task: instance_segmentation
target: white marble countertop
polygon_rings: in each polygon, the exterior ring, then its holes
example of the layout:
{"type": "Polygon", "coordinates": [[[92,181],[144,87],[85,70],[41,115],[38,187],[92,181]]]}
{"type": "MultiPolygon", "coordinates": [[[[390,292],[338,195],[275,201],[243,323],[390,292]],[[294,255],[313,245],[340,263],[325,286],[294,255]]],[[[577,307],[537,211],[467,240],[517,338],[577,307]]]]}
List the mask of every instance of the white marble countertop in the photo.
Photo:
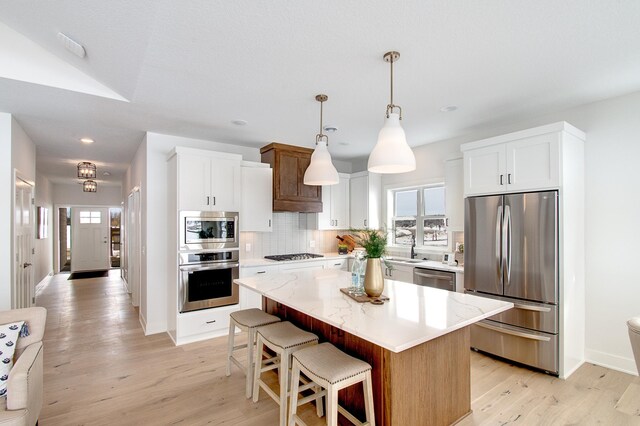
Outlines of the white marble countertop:
{"type": "Polygon", "coordinates": [[[512,303],[390,280],[385,280],[384,294],[391,299],[383,305],[356,302],[338,290],[350,285],[351,276],[349,272],[337,270],[318,270],[270,275],[265,275],[236,279],[236,283],[269,298],[394,352],[400,352],[514,307],[512,303]]]}

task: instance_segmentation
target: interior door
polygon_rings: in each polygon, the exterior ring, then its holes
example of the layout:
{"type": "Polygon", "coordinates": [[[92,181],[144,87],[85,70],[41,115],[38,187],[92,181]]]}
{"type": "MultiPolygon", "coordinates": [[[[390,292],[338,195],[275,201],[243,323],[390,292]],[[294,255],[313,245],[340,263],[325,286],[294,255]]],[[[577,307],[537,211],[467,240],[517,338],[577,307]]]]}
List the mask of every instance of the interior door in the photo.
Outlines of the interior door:
{"type": "Polygon", "coordinates": [[[81,271],[106,270],[110,269],[109,247],[109,219],[108,208],[86,207],[71,207],[72,223],[72,247],[71,272],[81,271]]]}
{"type": "Polygon", "coordinates": [[[464,252],[465,274],[464,284],[466,289],[487,293],[501,295],[503,291],[502,276],[502,238],[503,198],[500,194],[496,196],[472,197],[465,199],[465,220],[464,235],[465,241],[464,252]]]}
{"type": "Polygon", "coordinates": [[[33,208],[32,202],[33,198],[33,187],[22,179],[16,177],[15,186],[14,215],[14,247],[15,255],[13,293],[12,308],[16,309],[29,307],[34,305],[35,288],[34,279],[33,257],[34,237],[33,208]]]}
{"type": "Polygon", "coordinates": [[[133,306],[139,306],[140,296],[141,274],[141,252],[140,201],[140,194],[139,190],[135,190],[129,195],[127,203],[127,265],[128,269],[127,276],[128,289],[131,294],[133,306]]]}

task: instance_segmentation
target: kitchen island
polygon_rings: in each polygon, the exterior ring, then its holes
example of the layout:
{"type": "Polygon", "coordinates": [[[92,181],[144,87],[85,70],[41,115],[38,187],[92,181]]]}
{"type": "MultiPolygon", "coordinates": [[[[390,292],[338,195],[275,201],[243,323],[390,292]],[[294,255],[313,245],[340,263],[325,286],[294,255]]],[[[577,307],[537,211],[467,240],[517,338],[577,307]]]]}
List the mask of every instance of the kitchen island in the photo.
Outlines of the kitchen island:
{"type": "MultiPolygon", "coordinates": [[[[236,279],[235,283],[263,295],[263,309],[318,335],[321,341],[329,341],[345,352],[368,362],[372,365],[376,423],[380,425],[446,425],[454,423],[470,413],[470,350],[469,325],[513,307],[510,303],[385,279],[385,295],[390,298],[383,306],[356,302],[339,290],[350,285],[351,273],[335,270],[318,270],[236,279]]],[[[362,419],[364,410],[361,387],[354,386],[341,392],[339,402],[362,419]]]]}

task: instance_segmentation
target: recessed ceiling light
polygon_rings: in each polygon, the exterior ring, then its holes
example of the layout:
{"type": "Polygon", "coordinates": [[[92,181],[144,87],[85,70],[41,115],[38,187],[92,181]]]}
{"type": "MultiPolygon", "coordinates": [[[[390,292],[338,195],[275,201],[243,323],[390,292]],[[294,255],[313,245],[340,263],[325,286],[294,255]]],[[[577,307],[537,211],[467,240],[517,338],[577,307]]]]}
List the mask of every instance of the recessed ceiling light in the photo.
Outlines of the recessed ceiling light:
{"type": "Polygon", "coordinates": [[[111,176],[111,173],[107,171],[106,171],[101,174],[104,176],[111,176]]]}
{"type": "Polygon", "coordinates": [[[90,138],[84,137],[86,138],[82,138],[79,140],[83,143],[88,144],[94,143],[94,140],[90,138]]]}
{"type": "Polygon", "coordinates": [[[329,133],[333,133],[337,131],[339,129],[335,126],[331,125],[325,125],[323,128],[323,130],[329,133]]]}
{"type": "Polygon", "coordinates": [[[457,110],[458,108],[457,106],[453,105],[448,105],[450,106],[445,106],[441,108],[440,109],[441,112],[452,112],[457,110]]]}
{"type": "Polygon", "coordinates": [[[236,120],[232,120],[231,123],[238,126],[244,126],[248,124],[249,123],[245,120],[239,119],[234,119],[236,120]]]}

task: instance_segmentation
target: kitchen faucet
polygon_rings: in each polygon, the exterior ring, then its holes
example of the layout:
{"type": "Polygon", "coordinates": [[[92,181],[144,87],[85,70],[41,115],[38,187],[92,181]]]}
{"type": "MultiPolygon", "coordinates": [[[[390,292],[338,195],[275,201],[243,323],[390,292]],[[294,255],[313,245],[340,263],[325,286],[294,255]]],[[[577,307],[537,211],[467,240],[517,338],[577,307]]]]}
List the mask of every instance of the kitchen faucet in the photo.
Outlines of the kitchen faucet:
{"type": "Polygon", "coordinates": [[[411,240],[412,244],[411,247],[410,258],[412,259],[416,258],[415,248],[416,244],[415,237],[416,236],[412,235],[412,239],[411,240]]]}

